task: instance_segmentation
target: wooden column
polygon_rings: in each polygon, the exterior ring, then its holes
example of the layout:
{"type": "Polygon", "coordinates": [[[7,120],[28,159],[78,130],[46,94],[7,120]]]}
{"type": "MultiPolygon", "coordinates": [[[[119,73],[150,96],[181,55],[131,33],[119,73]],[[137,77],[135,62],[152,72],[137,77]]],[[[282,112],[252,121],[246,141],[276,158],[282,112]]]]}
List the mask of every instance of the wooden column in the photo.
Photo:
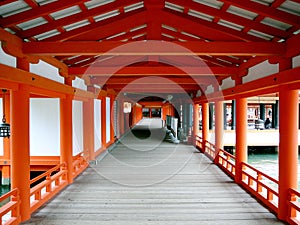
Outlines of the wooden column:
{"type": "Polygon", "coordinates": [[[194,104],[193,113],[193,118],[194,116],[193,121],[193,143],[195,146],[196,142],[196,137],[199,133],[199,104],[194,104]]]}
{"type": "Polygon", "coordinates": [[[102,148],[106,148],[107,144],[106,139],[106,97],[104,96],[105,97],[101,97],[101,138],[102,148]]]}
{"type": "Polygon", "coordinates": [[[11,92],[11,172],[12,178],[11,185],[11,189],[18,188],[19,190],[21,203],[20,208],[21,221],[27,221],[30,217],[30,150],[29,127],[29,87],[25,85],[20,85],[19,90],[11,92]]]}
{"type": "Polygon", "coordinates": [[[84,139],[84,157],[88,160],[93,160],[95,159],[94,150],[94,99],[88,99],[88,101],[84,102],[83,105],[83,125],[84,127],[83,131],[84,139]]]}
{"type": "MultiPolygon", "coordinates": [[[[3,165],[2,168],[2,185],[9,185],[11,184],[11,180],[10,165],[3,165]]],[[[10,138],[3,138],[3,153],[4,163],[10,160],[10,138]]],[[[10,93],[8,90],[5,94],[4,98],[5,98],[5,112],[6,123],[10,124],[10,93]]],[[[2,117],[1,118],[2,120],[2,117]]]]}
{"type": "MultiPolygon", "coordinates": [[[[223,140],[224,122],[224,116],[223,103],[222,101],[219,101],[215,102],[215,140],[216,150],[223,149],[223,140]]],[[[217,157],[216,158],[217,160],[217,157]]]]}
{"type": "Polygon", "coordinates": [[[114,142],[115,133],[115,129],[114,124],[115,123],[114,118],[114,106],[115,96],[111,95],[110,96],[110,142],[114,142]]]}
{"type": "MultiPolygon", "coordinates": [[[[11,96],[10,100],[11,104],[11,159],[11,174],[12,178],[11,183],[11,189],[17,188],[19,189],[20,199],[21,200],[20,211],[21,221],[27,221],[30,217],[30,154],[29,121],[29,117],[30,97],[29,86],[24,84],[20,84],[18,90],[11,91],[11,96]]],[[[17,68],[27,71],[29,71],[29,65],[28,61],[22,58],[17,58],[17,68]]]]}
{"type": "MultiPolygon", "coordinates": [[[[209,134],[209,104],[207,103],[202,103],[202,131],[203,145],[207,140],[208,142],[209,134]]],[[[205,146],[201,147],[203,148],[202,151],[205,152],[205,146]]]]}
{"type": "MultiPolygon", "coordinates": [[[[280,133],[279,142],[279,197],[278,214],[278,218],[282,220],[286,220],[288,213],[288,190],[291,188],[297,189],[298,185],[298,176],[297,178],[298,171],[298,132],[298,94],[299,96],[298,90],[292,90],[287,86],[280,88],[279,95],[279,135],[280,133]]],[[[280,71],[291,68],[291,60],[284,60],[279,63],[280,71]]]]}
{"type": "Polygon", "coordinates": [[[240,184],[242,180],[242,168],[243,170],[241,163],[246,162],[247,162],[247,99],[245,98],[240,98],[236,99],[236,172],[235,179],[236,183],[240,184]]]}
{"type": "Polygon", "coordinates": [[[61,163],[66,163],[66,165],[68,173],[68,183],[72,183],[73,181],[73,165],[72,167],[73,160],[72,158],[73,154],[72,149],[73,145],[72,132],[72,96],[68,95],[65,96],[67,97],[60,99],[60,159],[61,163]]]}

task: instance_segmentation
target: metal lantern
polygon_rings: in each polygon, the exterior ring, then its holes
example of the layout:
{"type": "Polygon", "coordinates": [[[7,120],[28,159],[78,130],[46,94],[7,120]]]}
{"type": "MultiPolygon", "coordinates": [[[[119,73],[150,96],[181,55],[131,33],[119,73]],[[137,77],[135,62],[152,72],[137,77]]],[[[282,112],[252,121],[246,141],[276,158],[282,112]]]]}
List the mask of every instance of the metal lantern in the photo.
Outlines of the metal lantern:
{"type": "Polygon", "coordinates": [[[0,125],[0,137],[10,137],[10,126],[7,122],[6,124],[5,111],[5,94],[7,90],[4,89],[2,90],[3,94],[3,103],[2,101],[3,109],[3,114],[2,123],[0,125]]]}

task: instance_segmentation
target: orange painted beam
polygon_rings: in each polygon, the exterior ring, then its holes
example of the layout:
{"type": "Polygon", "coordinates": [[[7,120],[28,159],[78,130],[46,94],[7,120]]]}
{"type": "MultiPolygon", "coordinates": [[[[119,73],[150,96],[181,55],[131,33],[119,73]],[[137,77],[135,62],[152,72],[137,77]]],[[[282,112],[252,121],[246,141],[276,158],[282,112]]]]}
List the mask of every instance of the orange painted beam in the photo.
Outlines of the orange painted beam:
{"type": "Polygon", "coordinates": [[[127,42],[126,43],[113,41],[96,42],[80,41],[74,42],[71,41],[67,42],[23,42],[23,50],[24,54],[35,55],[101,55],[99,54],[108,55],[233,55],[246,56],[259,55],[284,55],[286,50],[286,43],[262,42],[207,42],[197,41],[181,42],[173,41],[175,42],[151,41],[127,42]]]}
{"type": "MultiPolygon", "coordinates": [[[[118,8],[120,8],[139,2],[138,0],[125,0],[121,1],[117,1],[111,2],[100,7],[93,8],[89,10],[82,11],[80,14],[80,18],[77,14],[71,15],[67,17],[56,20],[49,21],[45,26],[45,24],[29,29],[20,32],[20,36],[23,38],[27,38],[32,37],[38,34],[44,33],[51,30],[71,24],[99,15],[112,11],[118,8]]],[[[74,6],[79,1],[69,1],[70,5],[74,2],[74,6]]],[[[31,16],[39,17],[39,15],[34,14],[31,16]]],[[[63,1],[60,5],[65,5],[63,1]]],[[[55,10],[58,11],[58,9],[55,10]]],[[[83,2],[82,0],[80,1],[83,2]]]]}
{"type": "Polygon", "coordinates": [[[43,41],[51,41],[58,42],[70,40],[82,41],[83,40],[94,40],[105,39],[105,38],[116,34],[120,32],[124,32],[124,30],[129,30],[135,27],[142,25],[146,23],[146,12],[141,9],[141,10],[130,12],[125,13],[127,14],[122,14],[97,22],[72,30],[64,32],[59,35],[55,35],[55,36],[44,39],[43,41]]]}
{"type": "Polygon", "coordinates": [[[81,90],[76,89],[46,78],[40,76],[27,71],[15,68],[2,64],[0,64],[0,86],[4,86],[4,88],[14,89],[18,89],[18,84],[26,84],[30,85],[30,92],[47,96],[54,97],[63,97],[62,94],[69,94],[83,97],[84,98],[93,98],[94,96],[92,93],[81,90]],[[4,85],[1,84],[6,84],[4,85]]]}
{"type": "Polygon", "coordinates": [[[288,13],[281,10],[258,3],[248,0],[241,1],[237,0],[221,0],[224,2],[238,7],[247,10],[254,12],[262,16],[268,17],[270,18],[290,24],[298,28],[299,30],[300,26],[299,21],[300,17],[299,16],[288,13]]]}
{"type": "Polygon", "coordinates": [[[63,63],[56,59],[50,56],[38,56],[32,56],[24,55],[22,51],[22,46],[23,40],[5,30],[1,28],[0,29],[0,38],[1,44],[3,49],[6,53],[15,57],[25,58],[31,63],[38,63],[39,59],[40,59],[51,65],[52,65],[59,69],[60,74],[64,74],[67,70],[67,66],[63,63]]]}
{"type": "Polygon", "coordinates": [[[91,84],[97,84],[102,86],[105,85],[113,86],[116,85],[138,84],[145,85],[157,85],[158,83],[161,85],[170,85],[179,84],[177,85],[194,84],[201,85],[206,84],[210,84],[214,82],[215,78],[216,77],[197,77],[193,78],[189,77],[180,77],[182,78],[175,77],[169,76],[171,77],[155,77],[149,76],[151,77],[129,77],[125,78],[119,77],[113,77],[109,79],[101,77],[98,77],[91,79],[91,84]]]}
{"type": "Polygon", "coordinates": [[[251,19],[247,19],[227,12],[223,10],[216,9],[193,1],[179,0],[172,0],[172,3],[174,3],[188,8],[200,12],[210,15],[214,15],[216,17],[233,23],[241,25],[244,27],[250,27],[250,28],[261,32],[265,32],[274,36],[282,38],[287,38],[289,37],[289,33],[283,30],[266,25],[259,22],[251,19]]]}
{"type": "Polygon", "coordinates": [[[299,78],[300,71],[300,67],[295,67],[297,68],[290,69],[262,78],[243,84],[237,86],[233,88],[229,88],[220,92],[213,93],[205,96],[199,97],[194,99],[194,102],[206,102],[208,98],[209,101],[221,99],[225,98],[226,100],[230,100],[234,99],[238,96],[243,96],[247,97],[256,96],[262,94],[274,93],[274,92],[278,91],[279,86],[285,85],[289,85],[293,89],[300,89],[300,76],[299,78]]]}
{"type": "Polygon", "coordinates": [[[156,84],[136,84],[132,83],[134,84],[127,84],[129,85],[123,84],[118,84],[112,85],[106,84],[106,87],[116,89],[114,90],[119,90],[124,88],[124,91],[129,91],[138,90],[142,92],[145,91],[154,91],[159,92],[165,90],[167,90],[177,92],[176,90],[180,91],[180,87],[181,88],[184,90],[196,90],[200,89],[200,86],[197,84],[156,84]]]}
{"type": "MultiPolygon", "coordinates": [[[[68,71],[69,75],[74,75],[81,76],[85,74],[96,76],[103,76],[108,77],[112,75],[119,76],[123,76],[127,77],[129,75],[133,76],[134,75],[162,75],[167,76],[188,75],[192,76],[211,75],[226,76],[230,75],[234,75],[239,73],[239,68],[233,67],[208,67],[202,66],[204,67],[195,66],[197,67],[177,66],[179,67],[171,66],[130,66],[121,68],[115,67],[98,67],[92,66],[87,68],[77,67],[70,67],[68,71]]],[[[199,65],[204,63],[199,61],[199,65]]]]}
{"type": "Polygon", "coordinates": [[[58,1],[43,5],[30,10],[27,10],[16,15],[14,15],[3,18],[0,19],[0,23],[1,27],[7,27],[11,26],[27,21],[32,20],[32,19],[47,15],[53,12],[60,10],[65,9],[74,5],[84,2],[84,0],[66,0],[64,1],[58,1]]]}
{"type": "Polygon", "coordinates": [[[239,31],[208,21],[185,14],[178,12],[172,10],[166,9],[159,14],[166,20],[165,24],[175,28],[178,30],[183,31],[194,34],[208,40],[221,41],[240,41],[240,40],[248,42],[255,42],[264,41],[264,39],[253,36],[243,32],[239,31]]]}

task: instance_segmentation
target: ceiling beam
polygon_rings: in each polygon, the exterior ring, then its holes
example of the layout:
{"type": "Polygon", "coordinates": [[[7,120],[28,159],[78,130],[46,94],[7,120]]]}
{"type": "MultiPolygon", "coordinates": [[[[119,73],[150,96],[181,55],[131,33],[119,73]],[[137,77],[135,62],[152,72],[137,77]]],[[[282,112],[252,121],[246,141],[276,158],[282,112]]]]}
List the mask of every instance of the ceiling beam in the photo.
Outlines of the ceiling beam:
{"type": "Polygon", "coordinates": [[[33,9],[22,12],[15,15],[13,15],[3,18],[0,19],[0,23],[1,27],[8,27],[27,21],[40,17],[47,15],[48,15],[53,12],[65,9],[83,2],[88,1],[86,0],[66,0],[64,1],[57,1],[37,7],[33,9]]]}
{"type": "Polygon", "coordinates": [[[163,93],[167,92],[172,93],[180,93],[192,91],[196,91],[202,88],[199,85],[195,84],[172,84],[174,85],[167,84],[163,84],[159,85],[155,84],[122,84],[112,85],[108,84],[104,86],[107,88],[111,88],[118,92],[122,90],[122,92],[132,92],[147,93],[151,92],[152,93],[163,93]]]}
{"type": "Polygon", "coordinates": [[[111,36],[124,31],[129,30],[135,27],[145,24],[146,20],[146,12],[142,9],[135,11],[126,13],[126,14],[123,13],[117,16],[112,17],[105,20],[93,23],[79,28],[64,32],[58,35],[44,39],[43,41],[66,41],[71,39],[74,40],[98,40],[106,37],[111,36]]]}
{"type": "Polygon", "coordinates": [[[262,4],[253,1],[247,0],[239,1],[241,0],[221,0],[222,2],[230,4],[241,8],[247,10],[251,11],[263,16],[272,18],[273,19],[281,21],[294,26],[298,28],[299,30],[300,26],[300,22],[299,24],[300,17],[296,15],[282,11],[272,7],[266,6],[262,4]]]}
{"type": "Polygon", "coordinates": [[[214,23],[198,18],[185,14],[167,9],[166,9],[161,12],[161,15],[164,19],[164,24],[168,25],[177,29],[191,33],[208,40],[229,41],[265,41],[264,39],[250,35],[241,31],[236,30],[214,23]]]}
{"type": "Polygon", "coordinates": [[[195,78],[187,76],[185,77],[178,77],[174,76],[166,77],[154,77],[150,76],[144,77],[138,77],[134,76],[126,77],[117,77],[113,76],[108,78],[102,77],[94,77],[90,79],[90,83],[92,84],[96,84],[101,86],[106,85],[117,85],[122,84],[126,85],[130,84],[151,85],[157,85],[159,82],[159,85],[164,84],[175,84],[173,83],[180,84],[196,84],[198,85],[209,84],[213,82],[213,78],[209,77],[202,77],[198,79],[193,79],[195,78]]]}
{"type": "Polygon", "coordinates": [[[287,85],[292,89],[300,89],[300,79],[298,74],[300,73],[300,66],[292,69],[287,70],[265,77],[249,82],[224,90],[203,96],[194,99],[194,103],[198,103],[210,101],[215,101],[220,98],[228,100],[236,99],[238,97],[249,97],[273,93],[279,90],[279,86],[280,87],[287,85]]]}
{"type": "Polygon", "coordinates": [[[136,66],[124,67],[120,69],[119,67],[96,67],[92,66],[87,68],[77,67],[73,67],[69,68],[69,75],[81,76],[84,74],[95,76],[103,76],[108,77],[112,75],[117,76],[139,76],[143,75],[166,76],[179,76],[183,75],[198,76],[204,76],[208,75],[213,76],[215,75],[222,76],[234,75],[239,73],[239,69],[235,67],[210,67],[212,68],[206,67],[183,67],[161,66],[157,66],[153,67],[147,66],[136,66]]]}
{"type": "Polygon", "coordinates": [[[244,18],[230,13],[201,4],[198,3],[193,1],[179,0],[172,0],[172,4],[173,2],[175,3],[194,10],[207,14],[212,15],[215,17],[240,25],[244,27],[249,27],[252,29],[266,33],[281,38],[287,38],[289,37],[289,33],[283,30],[263,24],[254,20],[244,18]]]}
{"type": "Polygon", "coordinates": [[[61,55],[65,56],[70,55],[143,55],[227,55],[250,56],[257,55],[255,56],[270,55],[285,55],[286,47],[285,43],[261,42],[201,42],[194,41],[184,42],[174,42],[152,41],[128,42],[117,42],[113,41],[97,42],[81,42],[27,42],[23,43],[23,50],[24,54],[35,55],[61,55]]]}
{"type": "Polygon", "coordinates": [[[82,11],[79,16],[76,14],[56,20],[53,20],[45,24],[29,29],[20,32],[20,36],[23,38],[27,38],[35,36],[35,35],[39,34],[68,25],[68,24],[72,24],[83,20],[89,18],[109,12],[119,8],[123,7],[139,2],[139,0],[119,0],[104,5],[100,7],[98,7],[88,10],[82,11]]]}

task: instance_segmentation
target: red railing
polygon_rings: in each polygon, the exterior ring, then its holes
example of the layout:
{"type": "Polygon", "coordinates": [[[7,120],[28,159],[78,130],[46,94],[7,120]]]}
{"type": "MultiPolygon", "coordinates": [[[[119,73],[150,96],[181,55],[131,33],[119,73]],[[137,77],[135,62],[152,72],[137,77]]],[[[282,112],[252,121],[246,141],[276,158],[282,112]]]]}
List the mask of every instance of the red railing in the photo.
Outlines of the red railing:
{"type": "Polygon", "coordinates": [[[245,163],[242,163],[243,170],[242,171],[242,184],[244,187],[246,189],[254,195],[273,211],[273,212],[278,213],[278,180],[275,179],[262,172],[251,166],[245,163]]]}
{"type": "MultiPolygon", "coordinates": [[[[242,174],[243,178],[242,183],[243,187],[250,192],[260,200],[270,209],[276,213],[278,212],[278,181],[253,167],[245,163],[242,163],[242,174]]],[[[235,157],[229,153],[221,149],[217,150],[215,145],[204,140],[200,137],[196,137],[196,147],[200,148],[203,152],[206,155],[213,161],[225,172],[233,179],[235,178],[235,169],[236,171],[235,162],[235,157]]],[[[299,205],[294,202],[296,201],[291,201],[291,210],[299,210],[299,205]]]]}
{"type": "Polygon", "coordinates": [[[220,149],[217,158],[218,156],[217,160],[215,160],[220,168],[232,178],[234,179],[235,175],[235,156],[221,149],[220,149]]]}
{"type": "Polygon", "coordinates": [[[37,182],[39,182],[38,184],[30,188],[30,207],[31,213],[33,212],[49,200],[61,190],[68,184],[67,179],[67,171],[65,167],[65,163],[58,165],[42,174],[36,177],[30,181],[31,185],[37,182]]]}
{"type": "Polygon", "coordinates": [[[9,192],[5,194],[0,197],[0,202],[3,203],[4,201],[8,201],[8,202],[1,206],[0,209],[0,224],[7,225],[16,225],[20,223],[21,221],[19,212],[20,202],[19,197],[19,193],[18,189],[14,189],[9,192]]]}
{"type": "Polygon", "coordinates": [[[300,204],[299,200],[300,196],[300,192],[294,189],[289,189],[289,202],[288,200],[289,211],[288,220],[289,224],[294,225],[299,225],[300,223],[300,204]]]}
{"type": "Polygon", "coordinates": [[[205,151],[203,148],[202,144],[203,142],[203,138],[199,136],[196,136],[195,143],[196,146],[199,150],[204,151],[205,151]]]}
{"type": "Polygon", "coordinates": [[[84,156],[83,157],[83,153],[79,153],[79,154],[73,157],[73,178],[77,177],[77,176],[87,168],[88,164],[88,163],[84,156]]]}

